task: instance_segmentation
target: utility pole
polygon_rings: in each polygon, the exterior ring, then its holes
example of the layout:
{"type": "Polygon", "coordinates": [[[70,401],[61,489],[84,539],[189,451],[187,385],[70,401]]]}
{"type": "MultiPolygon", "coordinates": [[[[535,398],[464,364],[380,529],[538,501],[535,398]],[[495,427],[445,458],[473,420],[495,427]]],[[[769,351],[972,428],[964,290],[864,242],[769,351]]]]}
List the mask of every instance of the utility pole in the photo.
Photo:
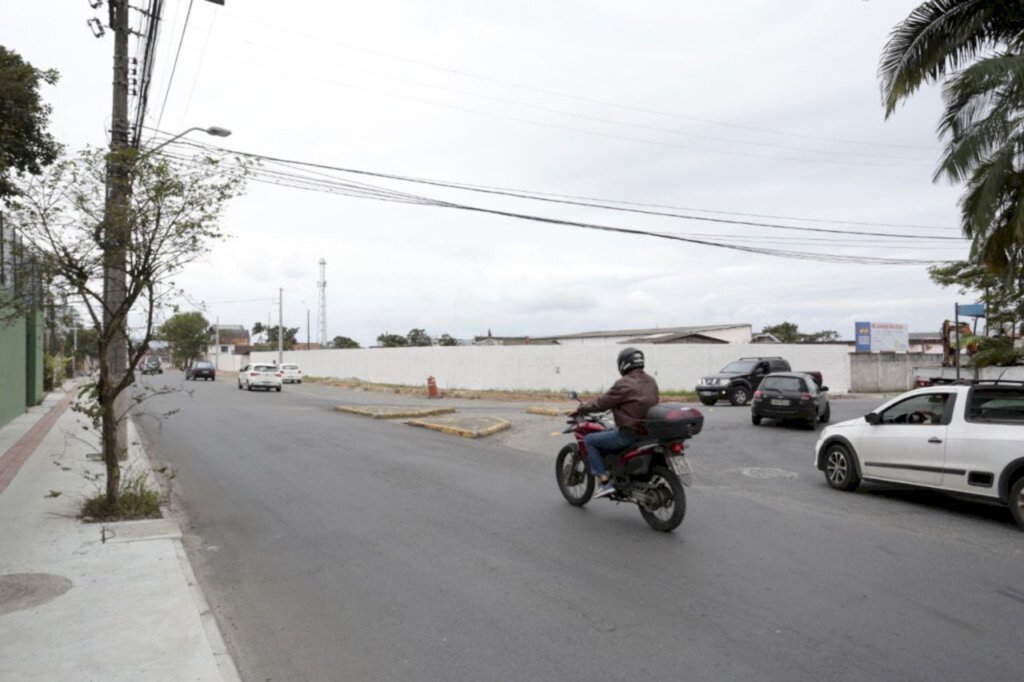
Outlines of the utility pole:
{"type": "Polygon", "coordinates": [[[219,358],[220,353],[219,330],[219,315],[216,319],[215,328],[215,369],[218,370],[220,369],[219,358]]]}
{"type": "MultiPolygon", "coordinates": [[[[99,390],[110,399],[125,379],[128,366],[125,302],[126,294],[126,261],[129,225],[128,214],[130,199],[129,173],[128,72],[129,0],[109,0],[110,26],[114,33],[113,85],[110,150],[107,163],[107,182],[103,229],[103,260],[104,274],[102,343],[105,347],[100,359],[107,367],[101,375],[99,390]]],[[[123,418],[127,411],[128,391],[120,391],[114,402],[112,414],[104,414],[102,427],[105,460],[127,451],[127,429],[123,418]]],[[[109,499],[116,499],[120,478],[119,468],[116,461],[107,461],[107,493],[109,499]]]]}
{"type": "Polygon", "coordinates": [[[306,350],[311,350],[310,341],[310,309],[307,307],[307,339],[306,350]]]}
{"type": "Polygon", "coordinates": [[[278,336],[278,365],[282,364],[283,360],[283,288],[279,288],[279,313],[278,336]]]}

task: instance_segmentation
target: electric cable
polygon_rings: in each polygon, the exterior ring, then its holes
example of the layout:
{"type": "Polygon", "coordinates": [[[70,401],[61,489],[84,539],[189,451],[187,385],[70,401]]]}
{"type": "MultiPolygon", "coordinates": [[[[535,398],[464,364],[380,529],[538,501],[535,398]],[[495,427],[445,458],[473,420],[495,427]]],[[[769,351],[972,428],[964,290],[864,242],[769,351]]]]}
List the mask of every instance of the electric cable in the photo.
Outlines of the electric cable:
{"type": "Polygon", "coordinates": [[[195,0],[189,0],[189,3],[182,30],[172,67],[170,75],[168,79],[166,91],[157,122],[155,127],[159,130],[169,97],[182,47],[187,30],[193,4],[195,0]]]}

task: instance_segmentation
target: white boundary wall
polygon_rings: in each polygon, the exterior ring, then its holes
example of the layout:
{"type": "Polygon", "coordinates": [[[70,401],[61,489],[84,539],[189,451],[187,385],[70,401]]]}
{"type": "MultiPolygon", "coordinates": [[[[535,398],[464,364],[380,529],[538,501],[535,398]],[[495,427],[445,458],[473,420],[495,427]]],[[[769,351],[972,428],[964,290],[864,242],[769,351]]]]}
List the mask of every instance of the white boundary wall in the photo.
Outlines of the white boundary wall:
{"type": "MultiPolygon", "coordinates": [[[[433,376],[442,390],[446,388],[514,390],[603,391],[619,377],[614,362],[623,345],[607,344],[600,346],[495,346],[391,348],[297,351],[284,351],[283,361],[298,363],[306,376],[359,379],[367,382],[406,385],[425,385],[428,376],[433,376]]],[[[786,358],[795,370],[820,370],[832,393],[845,393],[850,391],[850,347],[845,345],[725,344],[665,344],[636,346],[646,353],[648,372],[654,375],[663,390],[693,390],[701,376],[718,371],[728,363],[741,357],[777,355],[786,358]]],[[[251,362],[277,362],[277,352],[256,352],[251,355],[251,362]]]]}

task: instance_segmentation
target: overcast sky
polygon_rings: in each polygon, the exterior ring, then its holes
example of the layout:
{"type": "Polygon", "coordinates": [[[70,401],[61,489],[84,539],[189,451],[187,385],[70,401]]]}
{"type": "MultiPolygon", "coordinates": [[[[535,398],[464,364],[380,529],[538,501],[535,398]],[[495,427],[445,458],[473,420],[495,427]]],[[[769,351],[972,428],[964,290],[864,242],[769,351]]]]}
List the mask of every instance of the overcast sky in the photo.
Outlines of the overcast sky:
{"type": "MultiPolygon", "coordinates": [[[[193,133],[193,140],[276,157],[438,180],[673,207],[677,213],[804,227],[917,236],[958,237],[957,188],[930,182],[940,146],[934,132],[942,104],[937,89],[926,89],[885,122],[875,70],[889,31],[919,3],[912,0],[733,0],[729,2],[573,0],[511,3],[486,0],[378,0],[374,2],[226,0],[225,8],[195,0],[186,26],[189,0],[166,0],[147,123],[173,134],[194,126],[221,126],[234,131],[226,140],[193,133]],[[183,30],[184,39],[172,80],[172,67],[183,30]]],[[[284,320],[305,340],[308,307],[316,340],[318,260],[327,260],[327,332],[371,345],[379,333],[424,328],[432,335],[542,335],[622,328],[741,323],[763,326],[790,320],[807,332],[830,328],[851,339],[855,320],[908,322],[912,331],[935,331],[952,313],[957,293],[931,284],[924,265],[841,264],[792,259],[632,235],[611,234],[437,207],[400,205],[253,182],[227,213],[225,228],[233,236],[177,278],[211,321],[246,325],[276,317],[277,289],[284,288],[284,320]]],[[[62,80],[43,94],[53,106],[52,133],[72,148],[108,143],[113,33],[94,39],[85,20],[107,14],[82,0],[1,1],[0,41],[40,68],[57,68],[62,80]]],[[[377,185],[487,208],[642,230],[692,235],[707,241],[798,252],[923,260],[962,260],[969,249],[964,241],[894,239],[723,224],[521,200],[362,178],[377,185]]]]}

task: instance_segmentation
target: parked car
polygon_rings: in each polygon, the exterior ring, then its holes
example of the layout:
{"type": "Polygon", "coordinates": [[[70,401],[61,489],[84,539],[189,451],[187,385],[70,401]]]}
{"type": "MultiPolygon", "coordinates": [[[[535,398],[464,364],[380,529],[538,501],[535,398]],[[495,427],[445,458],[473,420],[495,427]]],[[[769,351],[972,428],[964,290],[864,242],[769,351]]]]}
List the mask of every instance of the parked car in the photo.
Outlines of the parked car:
{"type": "Polygon", "coordinates": [[[302,372],[298,364],[290,363],[284,363],[279,366],[283,373],[282,379],[284,383],[302,383],[302,372]]]}
{"type": "Polygon", "coordinates": [[[765,417],[778,421],[798,420],[814,428],[818,422],[827,423],[830,418],[830,407],[827,386],[820,386],[820,377],[798,372],[780,372],[767,375],[754,393],[751,409],[751,420],[754,425],[759,425],[765,417]]]}
{"type": "Polygon", "coordinates": [[[140,370],[142,374],[163,374],[162,364],[160,358],[156,356],[146,356],[140,364],[140,370]]]}
{"type": "Polygon", "coordinates": [[[214,364],[208,361],[194,361],[190,367],[186,369],[185,376],[185,380],[195,380],[201,378],[211,380],[215,380],[216,374],[216,370],[214,364]]]}
{"type": "Polygon", "coordinates": [[[238,386],[240,390],[244,388],[251,391],[258,387],[268,391],[274,389],[279,392],[282,390],[282,372],[277,366],[269,364],[250,364],[245,366],[239,371],[238,380],[238,386]]]}
{"type": "Polygon", "coordinates": [[[730,363],[718,373],[702,377],[695,390],[701,402],[706,405],[714,405],[721,398],[727,398],[732,405],[746,405],[765,376],[773,372],[789,372],[792,368],[784,358],[776,357],[749,357],[730,363]]]}
{"type": "Polygon", "coordinates": [[[822,432],[815,447],[815,462],[832,488],[851,492],[863,481],[879,481],[932,489],[1008,506],[1017,524],[1024,530],[1024,382],[981,381],[914,389],[885,403],[863,417],[828,426],[822,432]]]}

